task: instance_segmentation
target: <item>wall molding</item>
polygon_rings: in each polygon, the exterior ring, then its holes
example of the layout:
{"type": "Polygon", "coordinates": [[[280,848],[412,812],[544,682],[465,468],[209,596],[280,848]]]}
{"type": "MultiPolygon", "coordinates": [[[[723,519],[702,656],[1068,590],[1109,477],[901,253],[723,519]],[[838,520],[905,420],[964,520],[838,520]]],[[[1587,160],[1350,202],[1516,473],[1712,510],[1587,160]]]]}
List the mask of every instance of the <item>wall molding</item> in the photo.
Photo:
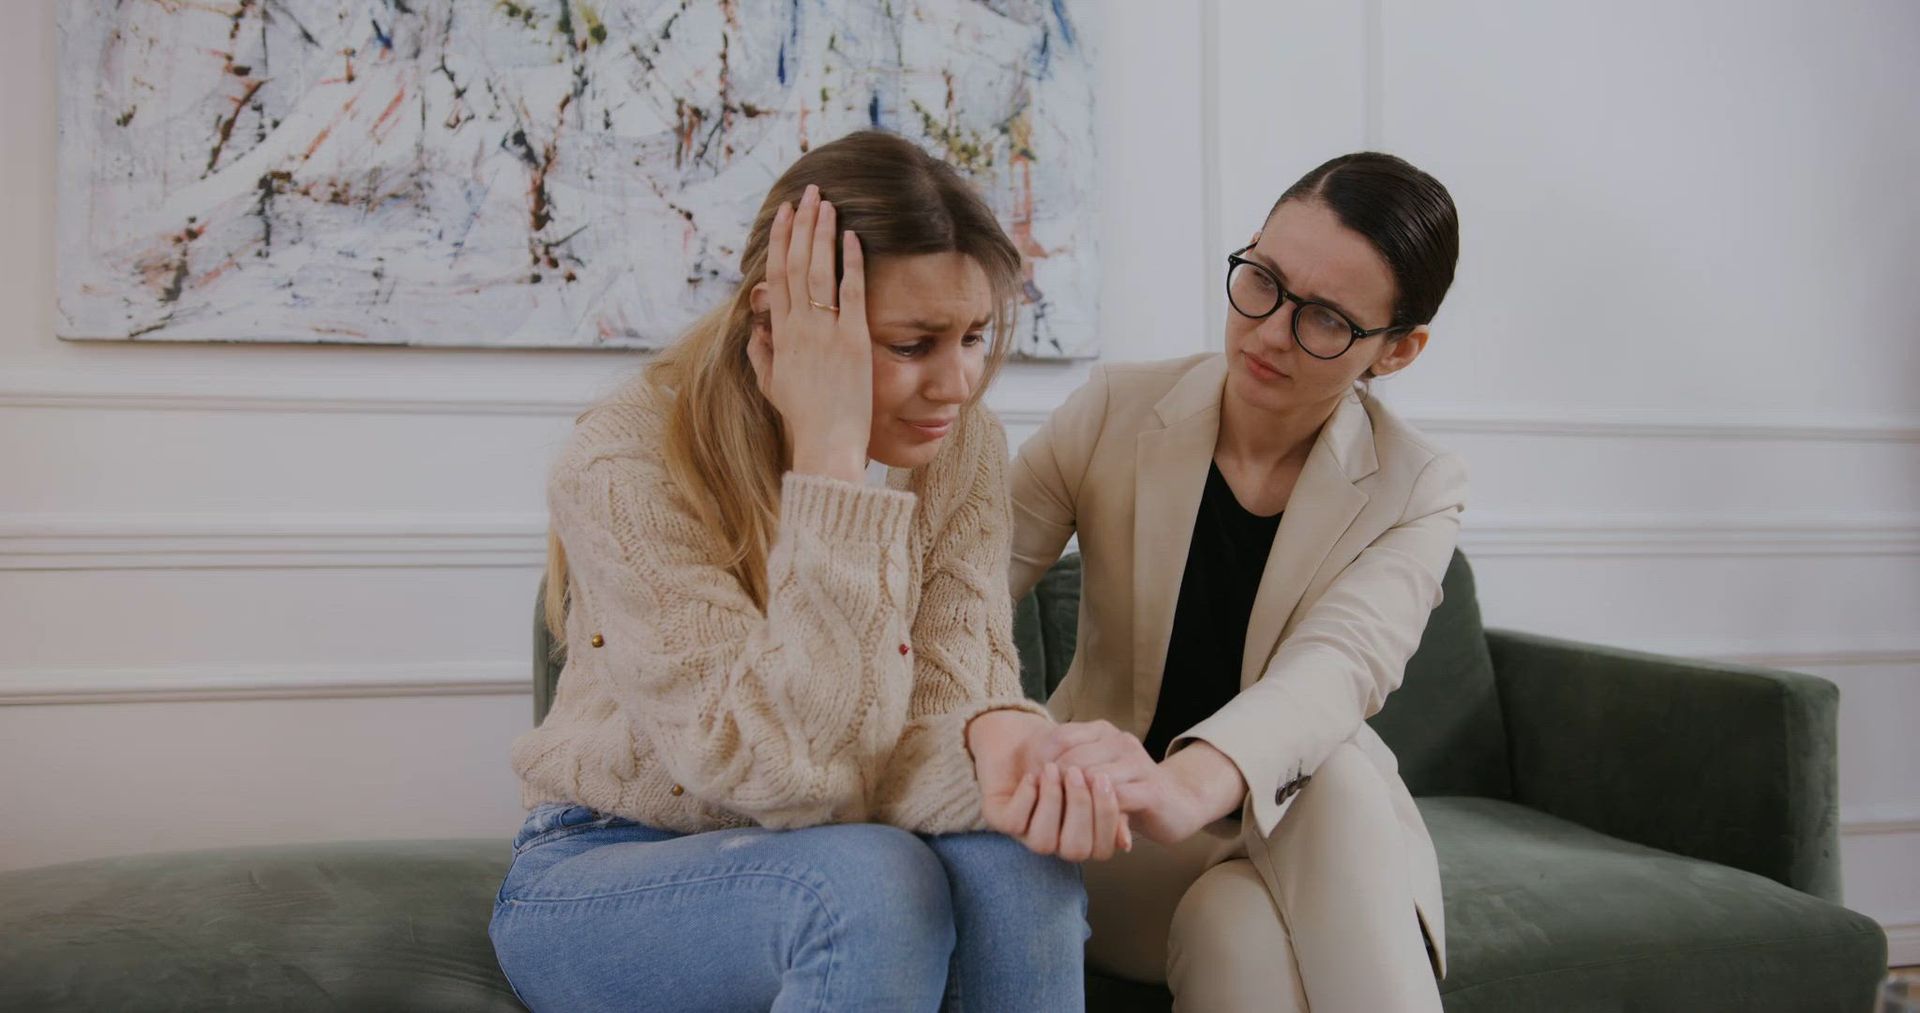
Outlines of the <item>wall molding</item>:
{"type": "Polygon", "coordinates": [[[1469,511],[1464,519],[1460,545],[1471,557],[1582,557],[1607,556],[1708,557],[1814,556],[1825,557],[1920,555],[1920,515],[1772,519],[1764,517],[1720,517],[1693,515],[1534,516],[1481,515],[1469,511]]]}
{"type": "MultiPolygon", "coordinates": [[[[608,385],[608,371],[600,366],[571,379],[448,377],[246,375],[229,373],[124,373],[56,367],[17,367],[0,376],[0,409],[53,409],[221,412],[573,417],[608,385]]],[[[1399,412],[1429,434],[1630,439],[1920,444],[1920,417],[1910,413],[1859,414],[1744,410],[1606,408],[1421,406],[1406,405],[1399,412]]],[[[1085,363],[1047,362],[1016,362],[991,401],[1008,425],[1036,425],[1071,391],[1085,363]]]]}
{"type": "Polygon", "coordinates": [[[1842,806],[1839,818],[1841,833],[1849,835],[1877,835],[1882,834],[1905,835],[1920,835],[1920,801],[1851,806],[1842,806]]]}
{"type": "Polygon", "coordinates": [[[0,515],[0,572],[49,570],[208,569],[267,569],[537,567],[545,564],[545,514],[368,514],[252,514],[0,515]]]}
{"type": "Polygon", "coordinates": [[[1738,410],[1518,407],[1494,409],[1411,405],[1398,409],[1415,427],[1428,434],[1671,440],[1757,441],[1767,442],[1920,443],[1920,418],[1912,414],[1859,414],[1738,410]]]}
{"type": "MultiPolygon", "coordinates": [[[[303,698],[339,698],[530,693],[530,660],[512,660],[387,663],[344,662],[335,664],[175,665],[144,667],[82,667],[47,669],[0,669],[0,705],[303,698]]],[[[1837,645],[1814,650],[1761,652],[1734,651],[1660,652],[1790,668],[1797,662],[1817,661],[1820,668],[1853,665],[1920,665],[1920,644],[1890,647],[1883,645],[1857,648],[1837,645]]],[[[1847,806],[1840,815],[1843,832],[1851,834],[1920,834],[1920,802],[1847,806]]]]}
{"type": "MultiPolygon", "coordinates": [[[[498,567],[538,566],[545,557],[545,513],[419,513],[0,514],[0,572],[47,570],[401,568],[498,567]]],[[[1831,558],[1920,555],[1920,515],[1781,520],[1685,516],[1520,518],[1469,514],[1460,543],[1473,558],[1643,557],[1702,558],[1793,556],[1831,558]]]]}
{"type": "Polygon", "coordinates": [[[574,416],[596,396],[605,376],[590,382],[527,378],[512,382],[355,376],[309,377],[198,373],[115,374],[106,371],[51,368],[10,369],[0,381],[0,409],[66,409],[108,411],[165,411],[303,414],[416,414],[470,416],[574,416]]]}
{"type": "MultiPolygon", "coordinates": [[[[63,369],[19,368],[0,375],[0,409],[54,409],[104,411],[168,411],[218,413],[487,416],[573,419],[609,386],[605,370],[586,379],[561,380],[526,378],[504,383],[493,379],[403,378],[358,376],[306,377],[169,373],[130,375],[63,369]]],[[[1071,388],[1054,392],[1060,373],[1086,364],[1047,362],[1020,363],[1034,383],[1016,381],[989,400],[1007,425],[1039,425],[1071,388]],[[1043,408],[1002,404],[1008,393],[1024,401],[1039,395],[1048,401],[1043,408]]]]}
{"type": "Polygon", "coordinates": [[[1888,954],[1890,967],[1909,967],[1920,965],[1920,920],[1901,923],[1882,924],[1888,936],[1889,948],[1888,954]]]}
{"type": "Polygon", "coordinates": [[[345,663],[338,664],[170,666],[134,668],[0,669],[0,706],[248,700],[491,695],[531,694],[531,660],[506,661],[422,662],[391,664],[345,663]]]}

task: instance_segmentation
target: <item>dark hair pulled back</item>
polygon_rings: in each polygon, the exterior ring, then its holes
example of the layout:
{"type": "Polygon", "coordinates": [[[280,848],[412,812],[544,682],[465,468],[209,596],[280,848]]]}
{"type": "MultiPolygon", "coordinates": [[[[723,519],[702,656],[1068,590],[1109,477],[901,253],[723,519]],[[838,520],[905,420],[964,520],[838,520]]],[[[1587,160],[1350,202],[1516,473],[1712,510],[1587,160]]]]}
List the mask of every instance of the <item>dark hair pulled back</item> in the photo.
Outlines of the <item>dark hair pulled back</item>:
{"type": "Polygon", "coordinates": [[[1391,326],[1409,326],[1431,322],[1451,284],[1459,252],[1458,215],[1450,193],[1436,179],[1397,156],[1376,152],[1360,152],[1335,157],[1307,173],[1276,201],[1273,210],[1292,200],[1308,200],[1327,206],[1344,225],[1366,238],[1386,260],[1394,277],[1396,291],[1391,326]]]}

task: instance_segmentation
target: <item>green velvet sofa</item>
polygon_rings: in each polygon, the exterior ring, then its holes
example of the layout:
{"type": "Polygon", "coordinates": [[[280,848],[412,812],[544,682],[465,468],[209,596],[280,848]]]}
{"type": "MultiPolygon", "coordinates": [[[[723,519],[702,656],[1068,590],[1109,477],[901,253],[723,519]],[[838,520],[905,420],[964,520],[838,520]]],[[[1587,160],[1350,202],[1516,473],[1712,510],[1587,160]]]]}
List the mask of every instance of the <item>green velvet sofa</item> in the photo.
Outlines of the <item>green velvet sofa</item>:
{"type": "MultiPolygon", "coordinates": [[[[1447,1010],[1868,1011],[1884,971],[1887,941],[1875,922],[1840,906],[1836,827],[1835,687],[1806,675],[1671,659],[1482,628],[1465,558],[1455,557],[1437,610],[1401,689],[1372,723],[1396,751],[1434,837],[1442,866],[1451,968],[1442,988],[1447,1010]]],[[[519,1010],[493,959],[485,929],[513,827],[496,839],[349,843],[234,849],[87,861],[0,874],[0,1010],[519,1010]]],[[[1041,698],[1064,673],[1074,651],[1080,576],[1078,557],[1065,557],[1019,607],[1016,620],[1028,694],[1041,698]]],[[[1164,988],[1089,974],[1089,1010],[1167,1010],[1164,988]]],[[[535,615],[535,720],[549,705],[558,667],[546,662],[546,630],[535,615]]]]}

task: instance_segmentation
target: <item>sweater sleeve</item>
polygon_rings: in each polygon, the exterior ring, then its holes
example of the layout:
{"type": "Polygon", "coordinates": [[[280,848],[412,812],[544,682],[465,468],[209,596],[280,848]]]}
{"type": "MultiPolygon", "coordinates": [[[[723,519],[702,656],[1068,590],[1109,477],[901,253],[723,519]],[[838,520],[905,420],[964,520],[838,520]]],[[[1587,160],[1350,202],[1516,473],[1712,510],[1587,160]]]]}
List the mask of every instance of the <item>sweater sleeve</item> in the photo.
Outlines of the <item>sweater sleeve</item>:
{"type": "Polygon", "coordinates": [[[1019,709],[1049,720],[1046,710],[1023,696],[1019,679],[1019,656],[1013,640],[1011,600],[1007,592],[1010,520],[1006,490],[1007,443],[1002,426],[983,408],[976,408],[958,436],[962,444],[952,448],[956,474],[936,478],[928,493],[947,511],[934,532],[923,573],[921,598],[912,628],[913,687],[909,718],[881,782],[876,808],[878,820],[920,833],[949,833],[984,829],[980,792],[966,740],[966,726],[976,716],[994,710],[1019,709]]]}
{"type": "Polygon", "coordinates": [[[600,665],[615,707],[678,784],[702,800],[776,828],[868,818],[868,782],[900,736],[907,714],[908,661],[896,649],[904,639],[913,494],[792,473],[784,476],[779,523],[768,561],[768,599],[763,613],[738,581],[714,560],[711,537],[675,495],[656,461],[611,455],[555,474],[550,506],[572,573],[571,651],[605,651],[600,665]]]}

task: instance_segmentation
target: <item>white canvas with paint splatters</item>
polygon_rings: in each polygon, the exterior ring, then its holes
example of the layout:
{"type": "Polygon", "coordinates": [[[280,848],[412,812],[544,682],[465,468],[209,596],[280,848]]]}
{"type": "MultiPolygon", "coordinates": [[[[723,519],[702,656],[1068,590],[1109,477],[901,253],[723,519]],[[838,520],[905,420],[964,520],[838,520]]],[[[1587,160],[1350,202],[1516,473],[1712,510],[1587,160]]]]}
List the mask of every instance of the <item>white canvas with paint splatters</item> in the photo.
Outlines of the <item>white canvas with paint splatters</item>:
{"type": "Polygon", "coordinates": [[[61,7],[59,333],[74,339],[319,342],[512,347],[661,347],[733,287],[747,223],[776,174],[811,145],[875,123],[917,140],[964,168],[997,210],[1030,264],[1016,350],[1046,358],[1096,355],[1095,162],[1090,4],[1050,0],[686,0],[625,2],[450,0],[63,0],[61,7]]]}

